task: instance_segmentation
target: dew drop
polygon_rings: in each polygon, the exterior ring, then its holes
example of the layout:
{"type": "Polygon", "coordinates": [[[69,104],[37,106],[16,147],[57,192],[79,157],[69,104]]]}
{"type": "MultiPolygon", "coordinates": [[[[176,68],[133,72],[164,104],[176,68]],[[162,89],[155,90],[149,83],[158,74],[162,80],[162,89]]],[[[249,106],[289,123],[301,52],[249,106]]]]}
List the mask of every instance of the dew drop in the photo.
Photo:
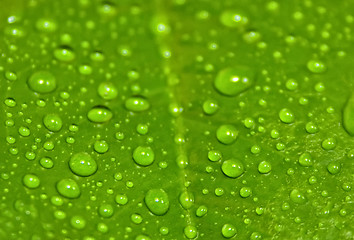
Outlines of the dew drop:
{"type": "Polygon", "coordinates": [[[86,221],[83,217],[79,216],[75,215],[77,216],[73,216],[70,220],[70,223],[72,227],[79,230],[84,229],[86,225],[86,221]]]}
{"type": "Polygon", "coordinates": [[[162,189],[150,189],[147,193],[144,200],[145,200],[145,203],[148,208],[153,214],[161,216],[162,215],[166,214],[169,208],[169,198],[166,192],[162,189]]]}
{"type": "Polygon", "coordinates": [[[40,180],[37,175],[31,174],[27,174],[23,177],[22,181],[23,183],[26,187],[31,189],[38,188],[40,184],[40,180]]]}
{"type": "Polygon", "coordinates": [[[217,129],[216,133],[216,136],[219,141],[220,142],[227,145],[231,144],[236,141],[238,134],[238,132],[236,128],[232,125],[222,125],[217,129]]]}
{"type": "Polygon", "coordinates": [[[313,134],[318,132],[319,130],[318,125],[316,123],[312,122],[308,122],[305,127],[306,131],[310,134],[313,134]]]}
{"type": "Polygon", "coordinates": [[[54,163],[52,159],[48,157],[44,157],[39,160],[41,166],[46,169],[51,169],[54,165],[54,163]]]}
{"type": "Polygon", "coordinates": [[[100,97],[106,100],[111,100],[116,98],[118,94],[118,91],[116,87],[113,83],[109,82],[104,82],[100,84],[98,88],[98,93],[100,97]]]}
{"type": "Polygon", "coordinates": [[[243,28],[247,25],[249,21],[247,17],[241,13],[234,10],[227,10],[223,12],[222,13],[220,17],[220,22],[225,26],[233,28],[243,28]]]}
{"type": "Polygon", "coordinates": [[[155,158],[154,151],[149,147],[138,146],[134,151],[133,154],[133,159],[138,165],[143,166],[147,166],[151,165],[154,161],[155,158]]]}
{"type": "Polygon", "coordinates": [[[191,225],[189,225],[184,228],[184,233],[187,238],[190,239],[196,238],[198,234],[198,232],[196,227],[191,225]]]}
{"type": "Polygon", "coordinates": [[[295,203],[300,204],[304,204],[306,202],[306,198],[305,197],[298,189],[295,189],[291,191],[290,196],[290,200],[294,202],[295,203]]]}
{"type": "Polygon", "coordinates": [[[130,111],[137,112],[141,112],[149,109],[150,108],[150,104],[148,100],[144,98],[140,97],[129,97],[125,102],[125,108],[130,111]]]}
{"type": "Polygon", "coordinates": [[[324,139],[322,142],[322,144],[321,144],[323,149],[326,150],[333,150],[336,146],[337,142],[335,138],[326,138],[328,139],[324,139]]]}
{"type": "Polygon", "coordinates": [[[246,68],[238,67],[240,68],[227,68],[220,71],[217,75],[214,82],[214,85],[217,91],[227,96],[235,96],[240,94],[248,89],[253,85],[254,80],[254,74],[250,69],[246,68]]]}
{"type": "Polygon", "coordinates": [[[74,60],[75,58],[75,53],[69,48],[65,47],[61,47],[54,50],[54,57],[58,60],[64,62],[70,62],[74,60]]]}
{"type": "Polygon", "coordinates": [[[56,79],[53,74],[47,71],[40,71],[33,73],[28,80],[27,83],[30,89],[34,91],[43,94],[53,92],[56,88],[56,79]]]}
{"type": "Polygon", "coordinates": [[[105,107],[100,107],[98,106],[93,108],[88,112],[87,116],[90,121],[96,123],[103,123],[108,121],[112,118],[113,114],[112,113],[109,109],[105,107]]]}
{"type": "Polygon", "coordinates": [[[216,113],[219,108],[219,106],[216,100],[211,99],[207,99],[209,100],[204,101],[202,108],[203,108],[204,113],[208,115],[212,115],[216,113]]]}
{"type": "Polygon", "coordinates": [[[327,166],[327,168],[328,172],[332,174],[333,175],[338,174],[341,170],[341,166],[339,162],[333,161],[334,162],[330,162],[327,166]]]}
{"type": "Polygon", "coordinates": [[[222,227],[222,228],[221,232],[223,237],[227,238],[231,238],[236,235],[237,231],[234,225],[230,224],[224,224],[222,227]]]}
{"type": "Polygon", "coordinates": [[[243,187],[241,188],[239,193],[242,198],[246,198],[250,196],[251,196],[252,192],[252,189],[249,187],[243,187]]]}
{"type": "Polygon", "coordinates": [[[128,197],[124,194],[117,194],[115,198],[115,202],[120,205],[126,205],[128,202],[128,197]]]}
{"type": "Polygon", "coordinates": [[[102,154],[107,152],[109,149],[108,143],[104,140],[97,140],[96,142],[95,140],[94,146],[94,150],[98,153],[102,154]]]}
{"type": "Polygon", "coordinates": [[[85,152],[79,152],[81,153],[77,153],[70,158],[69,162],[69,166],[72,172],[77,175],[80,176],[86,177],[91,175],[95,173],[98,169],[96,161],[91,157],[91,155],[85,152]]]}
{"type": "Polygon", "coordinates": [[[208,208],[204,205],[202,205],[198,207],[196,211],[196,216],[198,217],[202,217],[207,214],[208,210],[208,208]]]}
{"type": "Polygon", "coordinates": [[[280,110],[279,114],[278,114],[281,121],[288,124],[293,123],[295,119],[295,117],[294,113],[290,110],[286,108],[284,108],[280,110]]]}
{"type": "Polygon", "coordinates": [[[105,203],[101,205],[100,205],[98,209],[98,211],[99,215],[105,218],[109,218],[114,215],[114,210],[112,206],[112,205],[105,203]]]}
{"type": "Polygon", "coordinates": [[[245,172],[244,167],[241,161],[234,159],[230,159],[223,162],[221,168],[222,172],[228,177],[232,178],[236,178],[240,176],[245,172]]]}
{"type": "Polygon", "coordinates": [[[48,33],[56,31],[57,27],[57,26],[56,22],[50,19],[46,19],[42,18],[36,21],[36,28],[38,31],[48,33]]]}
{"type": "Polygon", "coordinates": [[[53,132],[55,132],[59,131],[62,127],[62,120],[59,115],[55,114],[46,114],[43,119],[43,123],[47,129],[53,132]]]}
{"type": "Polygon", "coordinates": [[[312,166],[313,164],[313,160],[311,154],[307,152],[306,152],[302,154],[301,154],[298,160],[300,165],[306,167],[312,166]]]}
{"type": "Polygon", "coordinates": [[[194,194],[186,191],[185,191],[181,193],[179,197],[179,201],[182,207],[187,210],[188,209],[192,207],[194,203],[194,194]]]}
{"type": "Polygon", "coordinates": [[[75,180],[67,178],[61,180],[56,184],[56,188],[58,192],[58,193],[64,197],[71,199],[77,198],[80,196],[81,192],[81,191],[78,184],[77,184],[75,180]]]}
{"type": "Polygon", "coordinates": [[[263,161],[259,163],[258,167],[258,171],[263,174],[269,173],[270,172],[272,168],[271,169],[271,164],[267,161],[263,161]]]}
{"type": "Polygon", "coordinates": [[[307,66],[308,70],[313,73],[322,73],[326,71],[327,69],[326,65],[321,61],[319,60],[310,60],[309,62],[308,60],[307,66]]]}

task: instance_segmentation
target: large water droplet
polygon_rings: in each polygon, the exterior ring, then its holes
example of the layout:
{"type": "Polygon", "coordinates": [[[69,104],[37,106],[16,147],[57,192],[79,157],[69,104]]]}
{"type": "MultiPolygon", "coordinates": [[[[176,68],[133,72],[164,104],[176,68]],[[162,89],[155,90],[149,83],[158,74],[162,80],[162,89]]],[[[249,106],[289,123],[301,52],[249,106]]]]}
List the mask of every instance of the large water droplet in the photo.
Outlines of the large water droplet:
{"type": "Polygon", "coordinates": [[[240,176],[244,173],[244,167],[241,161],[234,159],[231,159],[224,161],[221,167],[222,172],[227,176],[231,178],[236,178],[240,176]]]}
{"type": "Polygon", "coordinates": [[[169,199],[167,193],[162,189],[152,189],[148,191],[145,197],[145,202],[148,208],[153,214],[158,215],[165,215],[169,208],[169,199]]]}
{"type": "Polygon", "coordinates": [[[55,90],[56,88],[56,79],[53,74],[47,71],[39,71],[32,74],[27,82],[28,85],[30,89],[36,92],[41,93],[49,93],[55,90]]]}
{"type": "Polygon", "coordinates": [[[72,172],[77,175],[85,177],[89,176],[95,173],[98,169],[96,161],[89,154],[85,152],[81,152],[72,156],[69,161],[69,166],[72,172]]]}
{"type": "Polygon", "coordinates": [[[152,164],[155,158],[154,151],[149,147],[138,146],[134,151],[133,154],[133,158],[135,162],[139,165],[144,166],[148,166],[152,164]]]}
{"type": "Polygon", "coordinates": [[[105,107],[100,107],[98,106],[93,108],[88,112],[87,116],[90,121],[96,123],[103,123],[108,121],[112,118],[113,114],[112,113],[109,109],[105,107]]]}
{"type": "Polygon", "coordinates": [[[59,131],[62,127],[62,120],[59,115],[55,114],[46,114],[43,119],[43,123],[48,130],[55,132],[59,131]]]}
{"type": "Polygon", "coordinates": [[[223,236],[223,237],[227,238],[231,238],[236,235],[237,231],[234,225],[230,224],[224,224],[221,231],[223,236]]]}
{"type": "Polygon", "coordinates": [[[237,139],[238,133],[237,129],[232,125],[222,125],[217,129],[216,134],[216,136],[219,141],[224,144],[231,144],[237,139]]]}
{"type": "Polygon", "coordinates": [[[80,197],[81,191],[78,184],[72,179],[67,178],[61,180],[56,184],[56,188],[59,194],[60,194],[64,197],[72,199],[80,197]]]}
{"type": "Polygon", "coordinates": [[[150,104],[148,100],[144,98],[140,97],[132,97],[130,98],[129,98],[125,101],[125,105],[126,109],[131,111],[138,112],[144,111],[150,108],[150,104]]]}
{"type": "Polygon", "coordinates": [[[228,96],[235,96],[245,91],[246,90],[251,87],[254,81],[254,74],[250,69],[241,67],[235,68],[227,68],[222,70],[218,73],[214,82],[214,85],[217,90],[221,93],[228,96]]]}

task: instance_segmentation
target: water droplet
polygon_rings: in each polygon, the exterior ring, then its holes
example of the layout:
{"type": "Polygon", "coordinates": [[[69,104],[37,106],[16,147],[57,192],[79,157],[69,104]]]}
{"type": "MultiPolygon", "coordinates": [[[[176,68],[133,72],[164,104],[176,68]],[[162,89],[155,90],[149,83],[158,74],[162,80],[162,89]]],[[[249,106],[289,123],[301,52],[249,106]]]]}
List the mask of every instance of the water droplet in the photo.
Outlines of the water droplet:
{"type": "Polygon", "coordinates": [[[234,159],[230,159],[223,162],[221,168],[222,172],[227,176],[231,178],[236,178],[240,176],[245,172],[244,167],[241,161],[234,159]]]}
{"type": "Polygon", "coordinates": [[[251,196],[252,193],[252,189],[249,187],[243,187],[241,188],[239,193],[241,197],[246,198],[250,196],[251,196]]]}
{"type": "Polygon", "coordinates": [[[326,150],[333,150],[336,146],[337,142],[335,138],[326,138],[328,139],[324,139],[322,142],[322,144],[321,144],[323,149],[326,150]]]}
{"type": "Polygon", "coordinates": [[[169,228],[167,227],[161,227],[159,230],[160,234],[165,236],[169,234],[169,228]]]}
{"type": "Polygon", "coordinates": [[[147,166],[151,165],[154,161],[155,155],[154,156],[154,151],[149,147],[144,147],[140,146],[136,148],[133,153],[133,158],[136,163],[141,166],[147,166]]]}
{"type": "Polygon", "coordinates": [[[216,100],[210,99],[205,101],[204,100],[203,107],[202,105],[203,109],[203,110],[205,114],[212,115],[216,113],[219,108],[219,106],[216,100]]]}
{"type": "Polygon", "coordinates": [[[284,108],[280,110],[279,115],[280,120],[285,123],[289,124],[294,122],[295,118],[295,117],[294,113],[290,110],[286,108],[284,108]]]}
{"type": "Polygon", "coordinates": [[[196,216],[198,217],[202,217],[207,214],[208,210],[208,208],[204,205],[202,205],[198,207],[196,211],[196,216]]]}
{"type": "Polygon", "coordinates": [[[26,127],[22,126],[21,126],[18,131],[20,135],[24,137],[28,137],[31,133],[30,129],[26,127]]]}
{"type": "Polygon", "coordinates": [[[250,88],[252,85],[254,80],[254,74],[250,69],[246,68],[238,67],[240,68],[227,68],[220,71],[217,75],[215,79],[214,84],[215,88],[221,93],[227,96],[236,96],[250,88]]]}
{"type": "Polygon", "coordinates": [[[104,140],[97,140],[96,142],[95,140],[94,146],[94,150],[98,153],[102,154],[107,152],[109,149],[108,143],[104,140]]]}
{"type": "Polygon", "coordinates": [[[293,203],[304,204],[306,201],[306,199],[304,195],[299,190],[295,189],[291,191],[290,196],[291,201],[295,202],[293,203]]]}
{"type": "Polygon", "coordinates": [[[70,158],[69,162],[69,166],[72,172],[77,175],[85,177],[89,176],[95,173],[98,169],[96,161],[87,153],[85,152],[79,152],[81,153],[77,153],[70,158]]]}
{"type": "Polygon", "coordinates": [[[15,107],[17,103],[16,102],[13,98],[6,98],[4,102],[5,105],[9,107],[15,107]]]}
{"type": "Polygon", "coordinates": [[[47,71],[39,71],[34,73],[33,73],[28,80],[27,83],[30,89],[34,91],[42,94],[49,93],[55,90],[56,88],[56,79],[53,74],[47,71]]]}
{"type": "Polygon", "coordinates": [[[298,88],[298,84],[296,80],[292,79],[289,79],[286,83],[286,88],[291,91],[293,91],[297,89],[298,88]]]}
{"type": "Polygon", "coordinates": [[[185,191],[181,193],[179,197],[179,201],[182,207],[187,210],[188,209],[192,207],[194,203],[194,194],[186,191],[185,191]]]}
{"type": "Polygon", "coordinates": [[[257,232],[253,232],[250,237],[250,240],[257,240],[262,239],[262,235],[261,234],[257,232]]]}
{"type": "Polygon", "coordinates": [[[138,124],[136,129],[138,133],[142,135],[146,135],[148,132],[148,125],[146,124],[138,124]]]}
{"type": "Polygon", "coordinates": [[[238,132],[236,128],[232,125],[222,125],[217,129],[216,134],[216,136],[218,140],[222,143],[227,145],[230,144],[231,144],[236,141],[238,134],[238,132]]]}
{"type": "Polygon", "coordinates": [[[62,120],[59,115],[55,114],[46,114],[43,119],[43,123],[47,129],[53,132],[55,132],[59,131],[62,127],[62,120]]]}
{"type": "Polygon", "coordinates": [[[223,12],[222,13],[220,17],[220,22],[224,25],[228,27],[237,28],[243,28],[247,25],[249,21],[247,17],[243,14],[234,10],[227,10],[223,12]]]}
{"type": "Polygon", "coordinates": [[[26,174],[23,178],[22,180],[24,185],[28,188],[32,189],[37,188],[38,188],[40,184],[40,180],[37,175],[31,174],[26,174]]]}
{"type": "Polygon", "coordinates": [[[322,73],[326,71],[327,69],[326,65],[321,61],[317,60],[310,60],[309,62],[308,60],[307,66],[308,70],[312,72],[313,73],[322,73]]]}
{"type": "Polygon", "coordinates": [[[112,206],[112,205],[105,203],[99,206],[98,211],[99,215],[105,218],[109,218],[114,214],[114,210],[112,206]]]}
{"type": "Polygon", "coordinates": [[[80,230],[84,228],[85,228],[86,224],[86,220],[83,217],[79,216],[73,216],[70,221],[71,226],[76,229],[80,230]]]}
{"type": "Polygon", "coordinates": [[[53,167],[54,165],[54,163],[52,159],[48,157],[44,157],[40,159],[40,165],[44,168],[49,169],[53,167]]]}
{"type": "Polygon", "coordinates": [[[100,107],[98,106],[93,108],[88,112],[87,116],[90,121],[96,123],[103,123],[108,121],[112,118],[113,114],[112,113],[109,109],[105,107],[100,107]]]}
{"type": "Polygon", "coordinates": [[[45,32],[47,33],[56,31],[57,27],[57,26],[56,22],[50,19],[46,19],[42,18],[36,21],[36,29],[41,32],[45,32]]]}
{"type": "Polygon", "coordinates": [[[72,179],[66,178],[61,180],[56,184],[56,188],[58,192],[58,193],[64,197],[72,199],[80,197],[81,191],[78,184],[72,179]]]}
{"type": "Polygon", "coordinates": [[[354,136],[354,95],[353,93],[345,105],[344,109],[343,110],[343,124],[344,128],[347,132],[349,135],[354,136]]]}
{"type": "Polygon", "coordinates": [[[130,97],[125,101],[125,105],[126,109],[130,111],[139,112],[147,110],[150,108],[150,104],[148,100],[144,98],[140,97],[130,97]]]}
{"type": "Polygon", "coordinates": [[[221,231],[222,232],[222,236],[226,238],[231,238],[236,235],[237,231],[234,225],[230,224],[224,224],[221,231]]]}
{"type": "Polygon", "coordinates": [[[319,130],[318,126],[317,124],[312,122],[309,122],[307,123],[305,128],[308,133],[313,134],[318,132],[319,130]]]}
{"type": "Polygon", "coordinates": [[[190,239],[196,238],[198,234],[198,232],[196,227],[191,225],[189,225],[184,228],[184,233],[187,238],[190,239]]]}
{"type": "Polygon", "coordinates": [[[147,193],[144,200],[145,200],[146,205],[151,212],[156,215],[162,215],[166,214],[169,208],[169,199],[167,193],[162,189],[150,189],[147,193]]]}
{"type": "Polygon", "coordinates": [[[259,163],[258,167],[258,171],[263,174],[269,173],[271,170],[271,164],[267,161],[263,161],[259,163]]]}
{"type": "Polygon", "coordinates": [[[333,161],[334,162],[330,162],[327,166],[327,168],[328,172],[334,175],[339,173],[341,170],[341,166],[339,162],[333,161]]]}
{"type": "Polygon", "coordinates": [[[118,91],[116,87],[113,83],[109,82],[104,82],[100,84],[98,88],[98,92],[99,96],[106,100],[111,100],[116,98],[118,94],[118,91]]]}
{"type": "Polygon", "coordinates": [[[151,240],[151,238],[145,235],[139,235],[134,239],[137,240],[151,240]]]}
{"type": "Polygon", "coordinates": [[[208,159],[213,162],[219,161],[222,157],[222,153],[220,151],[216,150],[210,150],[208,153],[208,159]]]}
{"type": "Polygon", "coordinates": [[[143,220],[142,216],[139,214],[135,213],[131,215],[131,221],[136,224],[141,224],[143,220]]]}
{"type": "Polygon", "coordinates": [[[70,62],[74,60],[75,58],[75,54],[70,48],[66,47],[62,47],[54,50],[54,57],[58,60],[64,62],[70,62]]]}
{"type": "Polygon", "coordinates": [[[117,194],[115,198],[115,202],[120,205],[126,205],[128,202],[128,197],[124,194],[117,194]]]}
{"type": "Polygon", "coordinates": [[[307,152],[306,152],[302,154],[301,154],[298,160],[300,165],[306,167],[312,166],[313,164],[313,160],[311,154],[307,152]]]}

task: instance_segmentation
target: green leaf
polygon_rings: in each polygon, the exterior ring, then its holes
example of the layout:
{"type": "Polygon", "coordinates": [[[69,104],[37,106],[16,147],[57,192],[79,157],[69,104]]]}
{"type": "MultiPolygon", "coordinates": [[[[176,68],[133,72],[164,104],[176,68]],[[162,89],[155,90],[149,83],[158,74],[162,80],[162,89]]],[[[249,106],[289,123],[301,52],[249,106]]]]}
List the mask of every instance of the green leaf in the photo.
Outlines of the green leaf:
{"type": "Polygon", "coordinates": [[[149,1],[127,0],[80,0],[76,1],[2,0],[0,14],[0,88],[1,104],[0,219],[0,239],[68,239],[99,240],[138,239],[353,239],[353,167],[354,153],[353,120],[354,74],[352,64],[354,20],[351,11],[354,5],[348,1],[263,1],[159,0],[149,1]]]}

